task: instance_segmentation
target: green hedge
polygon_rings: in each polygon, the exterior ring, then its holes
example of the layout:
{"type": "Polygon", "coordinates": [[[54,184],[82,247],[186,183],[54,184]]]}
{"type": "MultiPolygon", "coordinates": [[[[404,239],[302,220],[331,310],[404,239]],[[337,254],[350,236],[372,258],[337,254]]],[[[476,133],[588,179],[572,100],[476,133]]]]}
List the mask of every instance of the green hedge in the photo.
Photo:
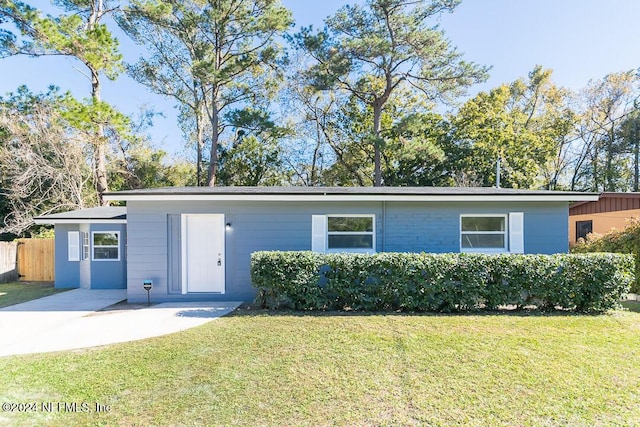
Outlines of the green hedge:
{"type": "Polygon", "coordinates": [[[629,255],[597,253],[580,255],[560,254],[553,255],[385,253],[372,255],[352,254],[321,254],[310,252],[257,252],[251,255],[251,279],[258,290],[257,303],[266,308],[287,308],[299,310],[357,310],[372,311],[389,310],[447,312],[486,309],[492,310],[508,306],[571,310],[579,312],[602,312],[616,307],[634,279],[634,259],[629,255]]]}

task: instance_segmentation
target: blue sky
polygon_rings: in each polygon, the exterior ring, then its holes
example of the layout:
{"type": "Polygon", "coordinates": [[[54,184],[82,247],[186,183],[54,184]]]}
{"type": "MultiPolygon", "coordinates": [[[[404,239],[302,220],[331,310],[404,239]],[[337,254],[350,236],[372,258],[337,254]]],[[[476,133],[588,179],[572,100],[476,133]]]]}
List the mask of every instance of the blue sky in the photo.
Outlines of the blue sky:
{"type": "MultiPolygon", "coordinates": [[[[454,13],[445,15],[440,20],[440,25],[454,45],[465,54],[465,59],[493,67],[488,82],[469,89],[472,95],[526,75],[537,64],[554,70],[554,80],[560,85],[576,90],[585,86],[589,79],[598,79],[609,73],[638,68],[640,64],[640,1],[632,0],[464,0],[454,13]]],[[[73,60],[59,57],[45,58],[9,58],[0,61],[0,95],[14,90],[21,84],[25,84],[35,91],[41,91],[54,84],[65,90],[71,90],[77,97],[86,97],[89,93],[89,82],[79,71],[83,67],[73,60]]],[[[164,114],[165,118],[157,118],[152,134],[155,146],[160,147],[173,154],[183,151],[183,143],[177,126],[172,102],[150,93],[142,86],[123,75],[117,81],[106,83],[103,92],[104,99],[115,104],[126,113],[136,113],[145,104],[164,114]]],[[[306,25],[322,26],[324,18],[348,2],[344,0],[282,0],[285,6],[292,10],[297,26],[306,25]]],[[[126,60],[135,61],[134,47],[124,37],[121,41],[126,60]]],[[[50,10],[49,1],[26,1],[32,5],[50,10]]]]}

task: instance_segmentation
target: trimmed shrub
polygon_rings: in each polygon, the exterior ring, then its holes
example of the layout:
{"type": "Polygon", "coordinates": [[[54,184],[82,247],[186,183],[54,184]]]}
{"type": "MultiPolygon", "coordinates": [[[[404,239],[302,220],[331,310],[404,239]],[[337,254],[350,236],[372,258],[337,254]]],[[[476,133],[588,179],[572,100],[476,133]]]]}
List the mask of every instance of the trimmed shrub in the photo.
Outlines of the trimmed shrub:
{"type": "Polygon", "coordinates": [[[319,282],[319,273],[323,260],[321,255],[313,252],[285,252],[274,251],[270,252],[257,252],[251,255],[251,276],[254,286],[258,288],[257,302],[262,306],[273,307],[291,308],[300,310],[305,309],[320,309],[325,308],[325,296],[319,282]]]}
{"type": "Polygon", "coordinates": [[[449,312],[484,309],[493,310],[506,307],[571,310],[584,313],[605,311],[616,307],[634,279],[634,261],[631,255],[601,253],[585,254],[528,255],[506,254],[493,255],[456,253],[444,254],[411,253],[347,254],[321,254],[310,252],[257,252],[251,255],[251,280],[258,291],[257,302],[260,306],[273,309],[321,310],[396,311],[449,312]]]}

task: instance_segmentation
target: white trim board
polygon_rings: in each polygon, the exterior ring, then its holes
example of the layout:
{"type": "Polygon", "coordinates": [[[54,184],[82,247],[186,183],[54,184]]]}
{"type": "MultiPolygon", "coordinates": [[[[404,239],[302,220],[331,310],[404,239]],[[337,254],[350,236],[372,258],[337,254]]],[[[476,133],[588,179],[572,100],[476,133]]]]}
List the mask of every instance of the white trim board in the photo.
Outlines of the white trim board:
{"type": "Polygon", "coordinates": [[[600,196],[579,194],[573,195],[539,195],[525,195],[521,194],[513,195],[392,195],[331,194],[327,195],[320,194],[292,195],[274,194],[270,195],[266,194],[119,194],[104,195],[104,200],[115,201],[261,201],[284,202],[332,202],[336,201],[353,202],[359,201],[378,202],[384,201],[391,202],[560,202],[597,201],[600,196]]]}

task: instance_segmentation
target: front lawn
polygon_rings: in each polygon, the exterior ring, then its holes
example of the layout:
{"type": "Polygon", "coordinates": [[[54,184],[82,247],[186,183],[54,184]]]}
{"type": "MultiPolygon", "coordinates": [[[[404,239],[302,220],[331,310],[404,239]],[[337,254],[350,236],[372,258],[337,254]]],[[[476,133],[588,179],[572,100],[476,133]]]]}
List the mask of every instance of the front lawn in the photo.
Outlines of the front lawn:
{"type": "Polygon", "coordinates": [[[35,403],[35,413],[0,413],[0,425],[252,425],[297,426],[301,425],[570,426],[640,425],[640,313],[622,312],[599,316],[556,315],[470,315],[466,316],[321,314],[306,315],[247,312],[223,318],[191,330],[163,337],[97,349],[0,359],[0,402],[35,403]],[[111,406],[108,412],[95,413],[95,403],[111,406]],[[54,401],[53,410],[45,413],[41,404],[54,401]],[[87,407],[89,412],[72,412],[87,407]]]}
{"type": "Polygon", "coordinates": [[[68,289],[55,289],[53,283],[47,282],[14,282],[8,283],[0,284],[0,308],[24,302],[43,297],[67,290],[68,289]]]}

